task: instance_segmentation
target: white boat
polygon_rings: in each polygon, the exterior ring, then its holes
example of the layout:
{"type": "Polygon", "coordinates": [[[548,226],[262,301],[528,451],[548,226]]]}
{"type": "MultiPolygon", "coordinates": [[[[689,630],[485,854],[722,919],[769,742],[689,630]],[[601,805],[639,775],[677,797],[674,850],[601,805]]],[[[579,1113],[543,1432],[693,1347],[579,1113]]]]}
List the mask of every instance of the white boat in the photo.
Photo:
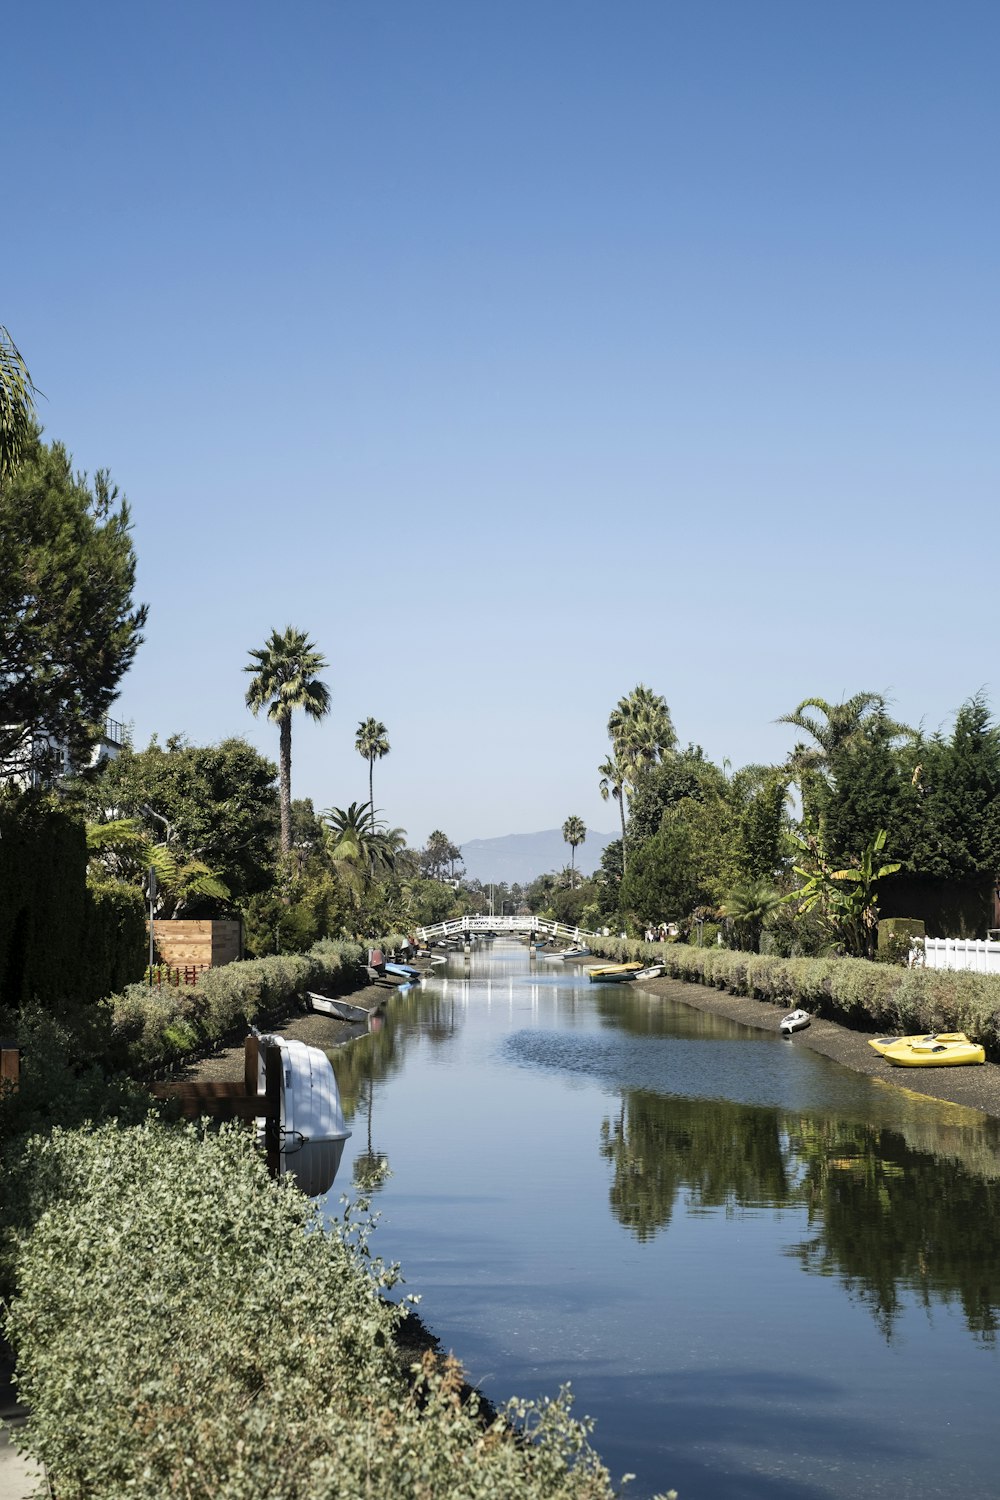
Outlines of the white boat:
{"type": "MultiPolygon", "coordinates": [[[[309,1196],[321,1196],[330,1190],[338,1170],[346,1141],[352,1133],[346,1128],[332,1063],[322,1049],[297,1041],[289,1041],[278,1035],[267,1035],[260,1038],[261,1043],[279,1047],[281,1059],[281,1078],[279,1124],[279,1169],[281,1174],[293,1174],[300,1189],[309,1196]]],[[[259,1092],[265,1090],[267,1045],[259,1048],[259,1092]]],[[[263,1138],[265,1122],[260,1119],[257,1129],[263,1138]]]]}
{"type": "Polygon", "coordinates": [[[366,1022],[371,1012],[366,1008],[338,998],[324,996],[311,992],[307,992],[310,1009],[316,1013],[325,1014],[338,1019],[351,1022],[366,1022]]]}
{"type": "Polygon", "coordinates": [[[636,980],[641,980],[654,979],[662,976],[664,972],[663,965],[651,965],[637,972],[634,976],[636,980]]]}
{"type": "Polygon", "coordinates": [[[591,951],[586,945],[576,945],[563,950],[559,956],[565,959],[582,959],[592,956],[591,951]]]}
{"type": "Polygon", "coordinates": [[[796,1009],[783,1017],[779,1024],[779,1031],[784,1036],[789,1036],[809,1026],[811,1018],[808,1012],[801,1009],[796,1009]]]}

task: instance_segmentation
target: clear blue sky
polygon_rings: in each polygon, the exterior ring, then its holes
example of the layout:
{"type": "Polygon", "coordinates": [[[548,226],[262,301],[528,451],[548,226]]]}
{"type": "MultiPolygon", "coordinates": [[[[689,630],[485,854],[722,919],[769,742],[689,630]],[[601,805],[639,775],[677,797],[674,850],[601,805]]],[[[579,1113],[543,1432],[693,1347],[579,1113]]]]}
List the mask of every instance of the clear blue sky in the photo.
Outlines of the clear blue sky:
{"type": "Polygon", "coordinates": [[[45,395],[43,420],[86,470],[107,465],[131,501],[149,631],[118,703],[139,744],[178,731],[201,743],[240,733],[274,756],[277,732],[244,708],[246,652],[291,622],[326,654],[334,709],[324,725],[296,724],[292,787],[322,808],[366,796],[366,767],[352,747],[356,723],[371,714],[386,722],[393,751],[376,769],[376,804],[418,844],[437,826],[458,841],[557,826],[572,812],[607,830],[617,818],[596,792],[609,708],[640,680],[665,694],[681,737],[734,764],[783,758],[795,736],[772,721],[807,696],[887,690],[899,717],[934,730],[981,687],[997,705],[996,649],[1000,14],[996,1],[805,4],[800,0],[502,0],[332,0],[73,4],[42,0],[4,14],[4,223],[0,311],[45,395]]]}

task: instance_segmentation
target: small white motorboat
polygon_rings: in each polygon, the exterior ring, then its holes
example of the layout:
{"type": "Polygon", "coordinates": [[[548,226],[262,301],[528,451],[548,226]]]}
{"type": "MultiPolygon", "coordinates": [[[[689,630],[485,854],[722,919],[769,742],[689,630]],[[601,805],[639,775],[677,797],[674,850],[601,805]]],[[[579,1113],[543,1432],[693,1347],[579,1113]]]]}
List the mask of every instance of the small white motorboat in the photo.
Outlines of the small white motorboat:
{"type": "Polygon", "coordinates": [[[779,1030],[782,1035],[788,1037],[809,1026],[811,1018],[808,1012],[801,1009],[796,1009],[783,1017],[779,1024],[779,1030]]]}
{"type": "MultiPolygon", "coordinates": [[[[260,1038],[258,1086],[259,1093],[264,1093],[266,1081],[266,1054],[268,1046],[278,1046],[281,1058],[281,1078],[279,1130],[280,1174],[294,1174],[300,1189],[308,1196],[321,1196],[330,1190],[339,1167],[345,1144],[352,1132],[346,1128],[332,1063],[320,1048],[270,1034],[260,1038]]],[[[262,1118],[258,1125],[259,1135],[264,1139],[265,1123],[262,1118]]]]}

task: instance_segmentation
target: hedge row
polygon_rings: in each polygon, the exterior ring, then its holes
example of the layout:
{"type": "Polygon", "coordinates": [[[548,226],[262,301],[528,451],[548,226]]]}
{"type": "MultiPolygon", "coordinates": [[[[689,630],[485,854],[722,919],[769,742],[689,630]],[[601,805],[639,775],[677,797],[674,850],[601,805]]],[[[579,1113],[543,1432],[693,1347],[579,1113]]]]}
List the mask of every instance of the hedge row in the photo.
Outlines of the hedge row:
{"type": "Polygon", "coordinates": [[[663,964],[668,976],[691,983],[701,983],[771,1003],[785,1010],[799,1007],[862,1029],[907,1034],[960,1029],[985,1046],[989,1055],[1000,1060],[1000,976],[962,971],[911,969],[851,958],[782,958],[714,947],[696,947],[678,943],[648,944],[634,940],[609,938],[592,941],[594,951],[615,961],[644,960],[663,964]]]}
{"type": "Polygon", "coordinates": [[[588,1427],[572,1421],[566,1396],[539,1405],[516,1403],[491,1424],[461,1397],[461,1371],[429,1354],[415,1379],[401,1369],[391,1336],[403,1313],[378,1295],[394,1274],[366,1257],[365,1232],[349,1219],[323,1233],[320,1214],[288,1181],[270,1182],[246,1131],[167,1127],[150,1120],[138,1126],[56,1131],[30,1141],[2,1182],[1,1209],[34,1226],[19,1254],[18,1289],[6,1325],[18,1357],[19,1394],[32,1411],[18,1442],[46,1466],[60,1500],[129,1495],[134,1500],[181,1496],[186,1500],[339,1500],[345,1496],[430,1500],[441,1495],[470,1500],[612,1500],[608,1473],[588,1443],[588,1427]]]}
{"type": "MultiPolygon", "coordinates": [[[[274,956],[232,963],[203,971],[196,984],[152,988],[142,984],[132,984],[105,1002],[110,1024],[107,1059],[112,1067],[144,1074],[170,1064],[198,1050],[215,1045],[237,1030],[301,999],[309,989],[338,994],[358,988],[365,982],[366,949],[360,942],[323,940],[307,954],[274,956]]],[[[384,943],[391,950],[403,940],[391,935],[384,943]]]]}

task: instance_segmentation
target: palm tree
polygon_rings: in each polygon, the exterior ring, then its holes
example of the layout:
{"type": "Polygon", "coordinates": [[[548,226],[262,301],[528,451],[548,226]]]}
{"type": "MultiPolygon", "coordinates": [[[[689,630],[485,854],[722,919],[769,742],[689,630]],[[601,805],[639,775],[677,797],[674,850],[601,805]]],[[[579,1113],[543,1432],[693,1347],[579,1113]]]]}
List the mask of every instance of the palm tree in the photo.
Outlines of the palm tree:
{"type": "Polygon", "coordinates": [[[374,808],[373,787],[373,767],[375,759],[381,759],[390,752],[386,725],[370,717],[359,723],[356,733],[355,747],[359,754],[369,762],[369,804],[374,808]]]}
{"type": "Polygon", "coordinates": [[[564,840],[571,846],[571,867],[573,888],[575,889],[575,849],[585,841],[586,835],[586,826],[584,820],[575,815],[568,817],[562,826],[562,833],[564,840]]]}
{"type": "Polygon", "coordinates": [[[361,872],[365,880],[370,880],[381,870],[394,870],[398,830],[387,831],[376,819],[371,804],[354,802],[346,809],[335,807],[328,809],[322,816],[329,833],[329,853],[334,864],[348,873],[351,869],[361,872]]]}
{"type": "Polygon", "coordinates": [[[246,694],[246,704],[255,715],[267,704],[267,718],[279,725],[279,790],[281,829],[281,853],[286,856],[291,850],[291,719],[294,711],[301,709],[318,722],[329,712],[331,700],[328,689],[315,675],[327,666],[327,662],[303,633],[288,625],[282,635],[274,630],[263,648],[250,651],[252,661],[243,670],[255,674],[246,694]]]}
{"type": "Polygon", "coordinates": [[[621,822],[623,871],[625,867],[625,836],[626,832],[624,802],[626,791],[630,789],[627,769],[617,757],[608,756],[598,768],[600,778],[599,788],[602,799],[608,801],[612,797],[618,802],[621,822]]]}
{"type": "Polygon", "coordinates": [[[793,712],[779,717],[775,722],[789,724],[811,735],[814,744],[796,743],[786,762],[787,769],[799,787],[804,815],[809,815],[823,786],[829,784],[832,765],[840,752],[853,753],[873,744],[891,745],[896,741],[914,738],[914,730],[888,717],[886,698],[880,693],[862,692],[839,704],[832,704],[818,696],[804,699],[793,712]],[[824,718],[819,719],[808,709],[817,710],[824,718]]]}
{"type": "Polygon", "coordinates": [[[761,879],[750,879],[731,889],[724,899],[721,909],[724,915],[734,923],[741,948],[747,946],[750,951],[758,952],[765,919],[782,904],[782,897],[769,881],[761,879]]]}
{"type": "Polygon", "coordinates": [[[0,325],[0,483],[9,478],[18,464],[32,431],[34,419],[34,396],[38,394],[22,357],[7,329],[0,325]]]}
{"type": "Polygon", "coordinates": [[[634,775],[654,764],[676,746],[677,738],[665,699],[640,682],[627,696],[621,698],[609,716],[608,733],[619,761],[629,766],[634,775]]]}

